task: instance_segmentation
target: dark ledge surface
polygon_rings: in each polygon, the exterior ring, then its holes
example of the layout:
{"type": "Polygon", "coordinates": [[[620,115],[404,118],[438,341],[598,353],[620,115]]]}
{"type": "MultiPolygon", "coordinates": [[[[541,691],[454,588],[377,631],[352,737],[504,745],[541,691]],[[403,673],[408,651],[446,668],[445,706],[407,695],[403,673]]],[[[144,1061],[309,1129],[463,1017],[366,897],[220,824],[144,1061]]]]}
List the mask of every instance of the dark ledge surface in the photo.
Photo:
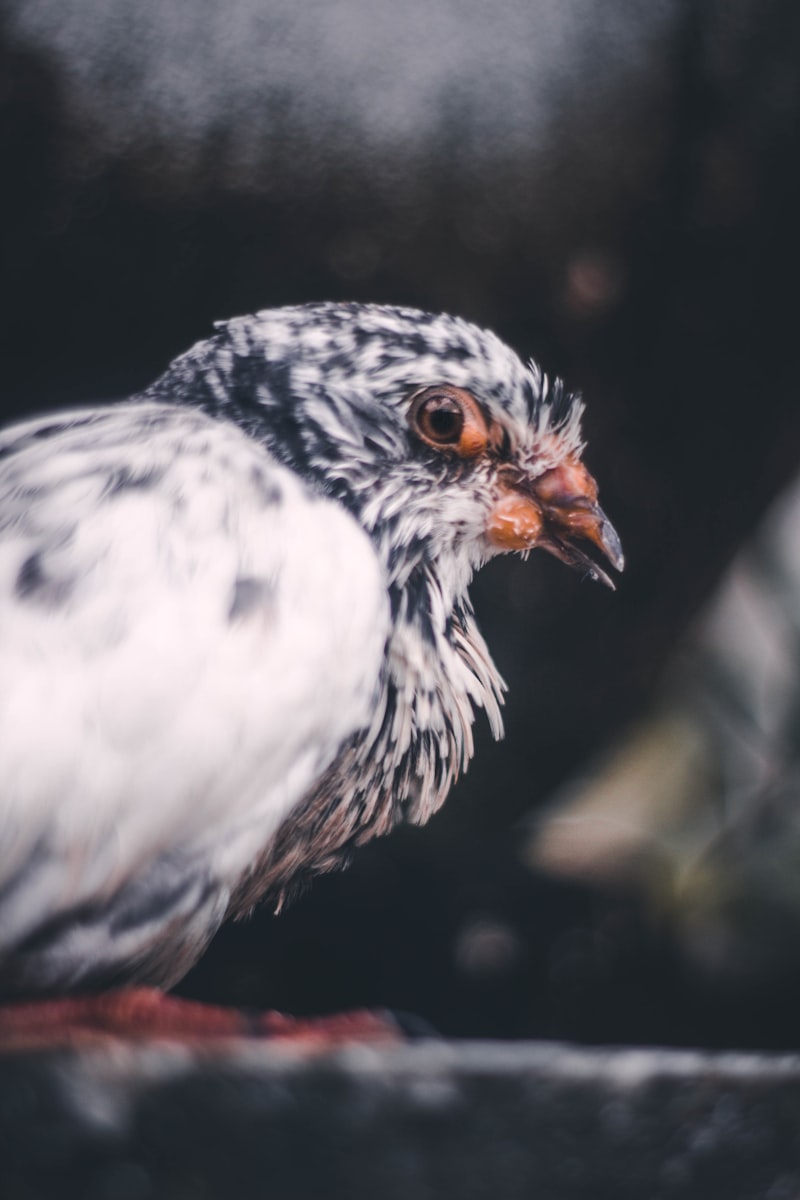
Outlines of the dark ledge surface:
{"type": "Polygon", "coordinates": [[[0,1061],[0,1195],[6,1200],[75,1196],[85,1200],[178,1200],[318,1197],[375,1200],[490,1197],[499,1200],[599,1197],[794,1200],[800,1195],[800,1056],[590,1048],[536,1043],[443,1043],[432,1041],[392,1048],[354,1046],[321,1055],[243,1042],[201,1051],[165,1044],[6,1054],[0,1061]]]}

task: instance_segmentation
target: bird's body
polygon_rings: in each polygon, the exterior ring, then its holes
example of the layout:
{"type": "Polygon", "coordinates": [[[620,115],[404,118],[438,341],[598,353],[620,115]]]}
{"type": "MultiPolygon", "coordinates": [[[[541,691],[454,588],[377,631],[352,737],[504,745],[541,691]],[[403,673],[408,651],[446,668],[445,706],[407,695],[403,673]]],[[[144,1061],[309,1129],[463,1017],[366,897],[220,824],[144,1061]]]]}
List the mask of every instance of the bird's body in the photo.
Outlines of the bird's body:
{"type": "Polygon", "coordinates": [[[473,708],[484,707],[498,735],[501,682],[476,627],[466,591],[473,570],[494,552],[540,545],[593,571],[571,540],[586,537],[622,564],[615,535],[602,516],[578,459],[580,405],[525,366],[496,338],[460,321],[398,309],[317,304],[236,319],[176,361],[148,392],[127,402],[28,421],[0,434],[0,987],[6,995],[91,990],[131,981],[170,986],[191,966],[225,917],[245,912],[267,891],[278,899],[303,876],[331,868],[356,845],[404,819],[425,821],[471,756],[473,708]]]}
{"type": "Polygon", "coordinates": [[[233,890],[290,809],[328,766],[344,739],[368,722],[388,629],[388,607],[377,560],[365,536],[338,504],[316,496],[235,427],[191,410],[141,403],[24,425],[5,438],[4,506],[15,527],[0,548],[0,591],[6,599],[0,631],[3,684],[0,696],[3,897],[0,901],[0,940],[15,953],[6,971],[20,987],[61,987],[112,981],[130,972],[165,983],[180,977],[225,915],[233,890]]]}

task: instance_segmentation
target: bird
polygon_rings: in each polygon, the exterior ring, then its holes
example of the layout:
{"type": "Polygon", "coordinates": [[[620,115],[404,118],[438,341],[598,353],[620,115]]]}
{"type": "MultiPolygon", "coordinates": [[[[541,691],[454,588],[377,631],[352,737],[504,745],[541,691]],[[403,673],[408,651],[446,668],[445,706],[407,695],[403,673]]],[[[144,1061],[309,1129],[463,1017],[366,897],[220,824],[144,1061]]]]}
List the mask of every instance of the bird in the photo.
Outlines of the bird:
{"type": "Polygon", "coordinates": [[[597,558],[622,571],[621,540],[598,503],[598,487],[582,461],[582,400],[489,332],[461,318],[398,306],[321,302],[270,309],[216,323],[210,336],[175,359],[152,385],[127,399],[28,418],[0,432],[0,995],[4,1001],[81,995],[140,985],[168,991],[192,968],[222,924],[269,898],[277,910],[311,877],[344,865],[358,847],[405,821],[422,824],[437,810],[472,756],[474,714],[483,709],[495,738],[501,736],[504,684],[478,629],[468,591],[473,573],[497,553],[543,549],[594,580],[614,585],[597,558]]]}

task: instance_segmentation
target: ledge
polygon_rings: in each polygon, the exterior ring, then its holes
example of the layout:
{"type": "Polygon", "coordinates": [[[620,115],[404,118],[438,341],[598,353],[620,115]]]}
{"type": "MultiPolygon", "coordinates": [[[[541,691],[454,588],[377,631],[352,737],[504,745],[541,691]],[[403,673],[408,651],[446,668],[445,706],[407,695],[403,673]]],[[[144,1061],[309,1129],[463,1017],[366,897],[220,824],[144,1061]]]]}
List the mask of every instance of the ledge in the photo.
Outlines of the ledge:
{"type": "Polygon", "coordinates": [[[74,1196],[86,1200],[302,1198],[357,1200],[517,1199],[698,1197],[792,1200],[800,1193],[800,1057],[625,1049],[599,1050],[552,1044],[423,1042],[389,1049],[354,1046],[323,1055],[243,1042],[201,1051],[168,1044],[6,1054],[0,1064],[0,1192],[5,1200],[74,1196]]]}

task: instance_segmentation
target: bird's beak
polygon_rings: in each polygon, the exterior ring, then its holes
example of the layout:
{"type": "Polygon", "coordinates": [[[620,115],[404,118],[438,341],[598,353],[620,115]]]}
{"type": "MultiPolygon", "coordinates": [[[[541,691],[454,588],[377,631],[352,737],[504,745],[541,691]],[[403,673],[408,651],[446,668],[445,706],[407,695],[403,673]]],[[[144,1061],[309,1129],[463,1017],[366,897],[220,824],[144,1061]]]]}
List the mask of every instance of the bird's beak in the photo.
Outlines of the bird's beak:
{"type": "Polygon", "coordinates": [[[522,551],[537,548],[544,549],[572,567],[585,571],[589,577],[614,589],[614,583],[606,573],[576,542],[587,542],[596,547],[617,571],[624,569],[624,557],[619,537],[597,501],[598,489],[594,479],[580,461],[571,457],[531,482],[519,476],[502,481],[499,495],[490,515],[487,530],[489,540],[500,549],[522,551]]]}

